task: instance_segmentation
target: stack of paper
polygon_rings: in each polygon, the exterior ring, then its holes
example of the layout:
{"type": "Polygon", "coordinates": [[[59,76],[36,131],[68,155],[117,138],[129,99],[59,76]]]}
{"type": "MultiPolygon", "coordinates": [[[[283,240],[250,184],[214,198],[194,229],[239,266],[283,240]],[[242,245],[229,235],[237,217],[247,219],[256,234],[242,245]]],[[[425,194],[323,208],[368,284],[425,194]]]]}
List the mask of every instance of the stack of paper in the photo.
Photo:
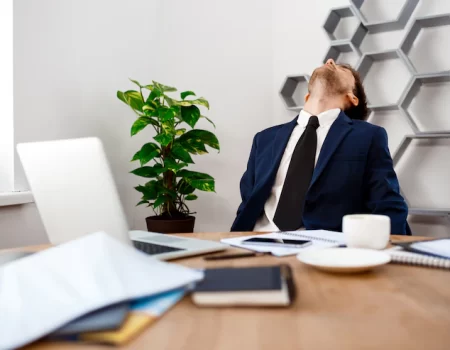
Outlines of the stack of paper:
{"type": "Polygon", "coordinates": [[[0,268],[0,327],[2,335],[0,339],[0,348],[17,348],[50,333],[73,320],[93,311],[115,303],[149,296],[184,287],[203,278],[204,273],[174,264],[164,263],[119,242],[101,231],[21,259],[0,268]]]}
{"type": "Polygon", "coordinates": [[[139,335],[143,331],[153,323],[157,321],[165,312],[179,301],[186,294],[186,289],[175,290],[149,297],[141,298],[133,301],[130,306],[130,311],[122,324],[116,329],[104,331],[88,332],[84,332],[69,336],[51,336],[45,340],[51,342],[58,341],[70,341],[105,344],[119,346],[127,343],[139,335]]]}

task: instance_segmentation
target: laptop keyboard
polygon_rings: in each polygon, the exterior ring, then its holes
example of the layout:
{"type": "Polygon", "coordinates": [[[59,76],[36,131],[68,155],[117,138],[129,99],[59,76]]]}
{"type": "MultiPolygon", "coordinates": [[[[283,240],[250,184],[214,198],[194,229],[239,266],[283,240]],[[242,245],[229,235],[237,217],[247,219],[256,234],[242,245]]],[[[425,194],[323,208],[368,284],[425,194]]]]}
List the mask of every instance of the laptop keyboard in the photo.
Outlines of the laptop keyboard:
{"type": "Polygon", "coordinates": [[[146,253],[146,254],[153,255],[171,252],[180,251],[185,250],[183,249],[160,245],[152,243],[145,242],[139,241],[132,241],[135,248],[146,253]]]}

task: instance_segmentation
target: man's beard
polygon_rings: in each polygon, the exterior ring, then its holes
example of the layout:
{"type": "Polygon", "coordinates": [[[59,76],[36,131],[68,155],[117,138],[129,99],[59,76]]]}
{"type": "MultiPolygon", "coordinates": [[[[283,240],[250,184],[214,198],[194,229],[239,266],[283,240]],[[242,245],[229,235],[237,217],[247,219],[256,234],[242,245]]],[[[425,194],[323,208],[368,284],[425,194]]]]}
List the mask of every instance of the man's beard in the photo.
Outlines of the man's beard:
{"type": "Polygon", "coordinates": [[[343,94],[346,92],[346,88],[344,84],[340,81],[338,76],[335,71],[325,67],[321,67],[316,69],[315,69],[311,77],[309,84],[311,88],[310,90],[314,89],[314,87],[319,87],[322,93],[326,94],[326,96],[330,96],[343,94]]]}

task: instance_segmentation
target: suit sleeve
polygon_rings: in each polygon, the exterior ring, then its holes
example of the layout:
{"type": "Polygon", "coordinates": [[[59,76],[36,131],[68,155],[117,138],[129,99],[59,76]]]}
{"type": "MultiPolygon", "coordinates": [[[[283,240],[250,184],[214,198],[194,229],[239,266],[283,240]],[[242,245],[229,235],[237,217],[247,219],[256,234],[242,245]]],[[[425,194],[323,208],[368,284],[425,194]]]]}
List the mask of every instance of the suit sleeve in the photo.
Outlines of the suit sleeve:
{"type": "Polygon", "coordinates": [[[257,140],[258,134],[256,134],[254,138],[249,158],[247,165],[247,168],[242,177],[240,183],[240,190],[242,201],[238,209],[237,214],[238,216],[241,211],[245,205],[252,192],[255,181],[255,161],[257,146],[257,140]]]}
{"type": "Polygon", "coordinates": [[[393,162],[388,147],[388,139],[387,134],[384,128],[377,128],[373,136],[372,143],[369,151],[366,172],[367,185],[366,200],[366,205],[371,213],[390,216],[391,223],[391,234],[408,234],[409,228],[407,224],[408,207],[404,199],[400,193],[399,183],[393,167],[393,162]]]}

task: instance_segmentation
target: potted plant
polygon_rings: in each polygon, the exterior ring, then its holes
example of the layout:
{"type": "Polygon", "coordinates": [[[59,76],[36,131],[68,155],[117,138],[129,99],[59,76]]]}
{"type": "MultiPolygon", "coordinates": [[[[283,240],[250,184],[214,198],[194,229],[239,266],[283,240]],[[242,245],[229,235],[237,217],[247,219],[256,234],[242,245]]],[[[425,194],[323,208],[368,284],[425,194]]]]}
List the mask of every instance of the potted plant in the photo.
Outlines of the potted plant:
{"type": "Polygon", "coordinates": [[[213,122],[207,117],[201,114],[199,106],[210,108],[207,100],[203,98],[196,98],[193,91],[185,91],[180,93],[180,99],[176,99],[166,94],[177,91],[176,88],[167,86],[154,81],[148,85],[142,85],[134,80],[130,80],[138,86],[138,90],[118,91],[116,96],[131,108],[137,116],[131,128],[131,136],[136,135],[148,126],[154,128],[155,134],[152,141],[145,143],[139,151],[133,156],[132,161],[140,162],[140,166],[130,173],[149,179],[145,184],[134,187],[143,195],[138,205],[145,204],[153,209],[155,215],[146,218],[147,227],[149,231],[166,233],[176,233],[193,232],[195,219],[186,202],[197,199],[196,190],[215,192],[215,183],[214,178],[207,174],[186,169],[194,162],[191,155],[198,155],[208,153],[206,146],[220,150],[219,142],[216,136],[211,132],[194,128],[199,119],[203,118],[209,122],[215,127],[213,122]]]}

